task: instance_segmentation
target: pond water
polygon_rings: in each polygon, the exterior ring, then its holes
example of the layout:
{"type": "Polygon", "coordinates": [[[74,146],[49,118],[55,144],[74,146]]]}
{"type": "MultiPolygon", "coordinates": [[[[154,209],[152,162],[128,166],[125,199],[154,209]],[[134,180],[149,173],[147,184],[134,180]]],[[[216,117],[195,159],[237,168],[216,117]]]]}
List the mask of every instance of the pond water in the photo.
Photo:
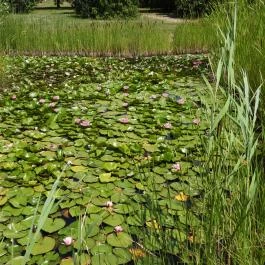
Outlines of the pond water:
{"type": "Polygon", "coordinates": [[[25,253],[30,231],[35,233],[44,203],[56,180],[59,179],[55,200],[48,218],[43,225],[32,250],[31,258],[26,264],[74,264],[74,258],[77,264],[148,264],[151,259],[153,264],[162,264],[162,260],[183,260],[188,250],[187,246],[193,242],[196,229],[200,226],[199,207],[202,183],[200,176],[203,148],[200,140],[207,132],[208,124],[204,114],[204,104],[201,97],[207,98],[207,89],[200,74],[208,75],[207,60],[204,56],[194,56],[188,55],[179,57],[158,57],[129,59],[64,57],[31,57],[9,58],[10,66],[8,73],[9,87],[1,93],[0,100],[0,254],[1,264],[12,264],[21,264],[21,258],[25,253]]]}

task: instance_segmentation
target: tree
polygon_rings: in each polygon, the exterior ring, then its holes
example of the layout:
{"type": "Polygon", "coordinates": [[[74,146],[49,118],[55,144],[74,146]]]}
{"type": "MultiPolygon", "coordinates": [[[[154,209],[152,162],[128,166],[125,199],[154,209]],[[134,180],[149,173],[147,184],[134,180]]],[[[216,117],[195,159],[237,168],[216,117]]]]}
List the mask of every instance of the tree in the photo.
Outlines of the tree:
{"type": "Polygon", "coordinates": [[[138,11],[138,0],[74,0],[73,5],[76,11],[76,13],[80,15],[85,18],[123,18],[136,16],[138,11]]]}
{"type": "Polygon", "coordinates": [[[35,6],[36,2],[35,0],[7,0],[3,2],[5,2],[9,5],[11,12],[16,13],[26,13],[30,12],[33,8],[35,6]]]}

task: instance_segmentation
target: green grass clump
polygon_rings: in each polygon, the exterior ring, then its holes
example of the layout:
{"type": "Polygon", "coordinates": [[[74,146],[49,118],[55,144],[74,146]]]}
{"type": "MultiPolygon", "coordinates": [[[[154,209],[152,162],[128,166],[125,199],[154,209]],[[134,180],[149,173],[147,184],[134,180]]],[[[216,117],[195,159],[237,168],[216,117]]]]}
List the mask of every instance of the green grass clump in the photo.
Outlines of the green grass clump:
{"type": "Polygon", "coordinates": [[[75,19],[69,19],[66,17],[56,17],[36,15],[11,15],[6,18],[0,30],[0,51],[8,53],[26,53],[39,55],[44,54],[54,54],[58,55],[65,54],[95,55],[99,56],[104,55],[128,56],[160,54],[166,54],[170,52],[171,40],[170,34],[163,27],[163,23],[138,20],[126,21],[102,21],[98,22],[75,19]]]}

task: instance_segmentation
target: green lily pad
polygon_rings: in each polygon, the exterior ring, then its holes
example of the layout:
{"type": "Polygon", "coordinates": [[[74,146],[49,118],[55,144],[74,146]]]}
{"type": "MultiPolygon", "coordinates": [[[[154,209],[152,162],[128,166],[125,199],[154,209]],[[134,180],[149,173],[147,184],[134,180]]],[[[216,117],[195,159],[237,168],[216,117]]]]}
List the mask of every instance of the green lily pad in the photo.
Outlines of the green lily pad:
{"type": "Polygon", "coordinates": [[[112,173],[103,173],[99,175],[100,182],[104,183],[109,182],[113,182],[117,179],[116,177],[112,177],[111,174],[112,173]]]}
{"type": "Polygon", "coordinates": [[[77,173],[80,172],[87,172],[88,171],[87,167],[83,166],[73,166],[72,165],[71,170],[77,173]]]}
{"type": "Polygon", "coordinates": [[[108,244],[109,244],[114,247],[124,248],[128,248],[131,244],[132,246],[132,239],[129,234],[128,234],[124,232],[121,232],[117,234],[117,235],[113,233],[107,236],[107,240],[108,244]]]}
{"type": "Polygon", "coordinates": [[[18,164],[14,162],[10,161],[11,162],[1,162],[0,165],[0,169],[4,170],[8,170],[9,171],[14,169],[18,167],[18,164]]]}
{"type": "Polygon", "coordinates": [[[54,232],[59,230],[65,226],[65,221],[63,219],[59,218],[51,219],[53,218],[47,218],[45,222],[43,227],[42,228],[43,231],[50,233],[54,233],[54,232]]]}
{"type": "Polygon", "coordinates": [[[144,142],[143,147],[145,150],[146,151],[151,153],[159,151],[158,147],[156,145],[152,145],[147,143],[145,143],[144,142]]]}
{"type": "Polygon", "coordinates": [[[40,241],[36,242],[33,247],[32,250],[32,255],[38,255],[46,253],[52,250],[55,246],[55,239],[54,239],[50,237],[43,237],[45,238],[41,238],[40,241]]]}
{"type": "Polygon", "coordinates": [[[19,257],[15,257],[11,259],[8,263],[5,264],[7,265],[22,265],[26,264],[24,263],[25,261],[24,256],[17,256],[19,257]]]}
{"type": "Polygon", "coordinates": [[[113,252],[118,259],[117,262],[117,264],[125,264],[129,262],[130,260],[131,262],[132,256],[131,254],[127,249],[123,248],[115,248],[114,247],[113,252]]]}
{"type": "Polygon", "coordinates": [[[113,214],[109,216],[103,220],[103,222],[109,225],[115,227],[113,226],[117,226],[123,223],[124,219],[124,217],[122,215],[118,214],[113,214]]]}
{"type": "Polygon", "coordinates": [[[106,162],[102,164],[102,168],[110,172],[111,171],[113,171],[117,169],[119,165],[119,164],[112,162],[106,162]]]}

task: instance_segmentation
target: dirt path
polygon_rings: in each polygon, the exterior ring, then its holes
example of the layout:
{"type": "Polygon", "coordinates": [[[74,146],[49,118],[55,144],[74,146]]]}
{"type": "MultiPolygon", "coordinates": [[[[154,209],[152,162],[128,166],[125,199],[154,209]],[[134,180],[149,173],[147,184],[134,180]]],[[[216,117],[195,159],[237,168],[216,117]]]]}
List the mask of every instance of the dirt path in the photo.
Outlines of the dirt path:
{"type": "Polygon", "coordinates": [[[177,24],[182,23],[193,22],[196,20],[189,19],[175,18],[172,14],[166,13],[155,13],[151,12],[153,13],[142,13],[141,15],[142,17],[150,19],[155,20],[163,21],[167,23],[177,24]]]}

